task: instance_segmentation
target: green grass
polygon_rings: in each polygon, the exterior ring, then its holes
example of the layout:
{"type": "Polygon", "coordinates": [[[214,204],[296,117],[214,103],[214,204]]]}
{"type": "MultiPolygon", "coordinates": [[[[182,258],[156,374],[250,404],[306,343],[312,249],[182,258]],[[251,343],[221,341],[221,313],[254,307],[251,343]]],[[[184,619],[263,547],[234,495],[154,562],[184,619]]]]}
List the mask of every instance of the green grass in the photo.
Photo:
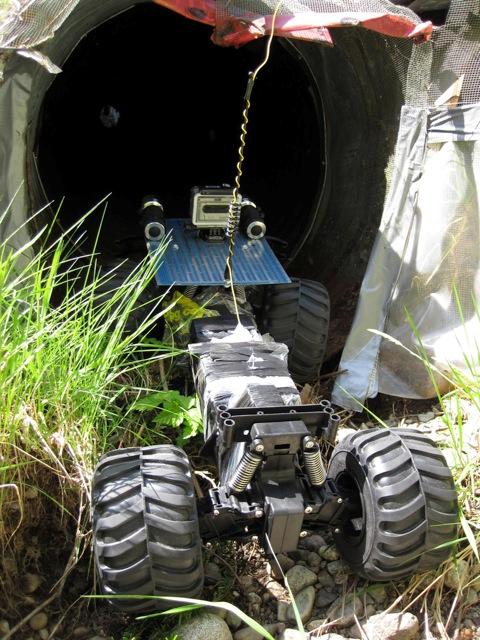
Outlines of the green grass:
{"type": "MultiPolygon", "coordinates": [[[[146,258],[111,296],[97,296],[97,287],[112,277],[112,272],[99,272],[95,256],[75,260],[67,248],[65,236],[53,242],[48,229],[44,229],[32,243],[34,257],[25,265],[24,256],[29,247],[14,251],[9,237],[0,246],[0,552],[15,550],[22,540],[16,533],[36,520],[35,510],[58,512],[76,532],[72,560],[77,559],[88,545],[90,482],[93,468],[102,452],[115,447],[157,442],[164,437],[160,429],[150,433],[139,412],[130,409],[140,396],[155,389],[155,370],[163,358],[171,358],[175,350],[158,345],[148,347],[142,338],[157,322],[163,312],[160,307],[150,308],[144,322],[135,329],[125,329],[132,311],[142,306],[142,294],[154,274],[154,262],[146,258]],[[32,489],[38,496],[37,500],[25,500],[32,489]]],[[[9,591],[11,584],[7,577],[0,582],[6,597],[13,597],[9,591]]]]}
{"type": "MultiPolygon", "coordinates": [[[[384,340],[390,341],[409,352],[412,358],[422,361],[436,392],[438,404],[445,429],[446,437],[437,443],[439,447],[450,451],[449,462],[457,489],[459,502],[458,537],[452,544],[452,556],[435,571],[413,577],[395,602],[406,610],[413,606],[420,607],[423,612],[429,612],[430,616],[425,616],[425,623],[431,620],[435,626],[434,632],[446,638],[453,633],[473,602],[470,586],[480,580],[480,497],[476,494],[480,486],[480,429],[478,423],[474,428],[478,438],[476,452],[467,444],[467,433],[469,425],[469,413],[477,413],[477,421],[480,417],[480,351],[473,355],[463,353],[463,365],[459,367],[432,361],[410,314],[406,310],[406,318],[412,328],[417,344],[416,350],[409,349],[387,334],[376,331],[384,340]],[[458,575],[457,586],[453,589],[447,578],[453,574],[458,575]],[[440,391],[446,387],[451,390],[445,394],[440,391]]],[[[463,312],[454,287],[453,293],[456,300],[459,317],[464,325],[463,312]]],[[[476,420],[474,415],[470,420],[476,420]]]]}

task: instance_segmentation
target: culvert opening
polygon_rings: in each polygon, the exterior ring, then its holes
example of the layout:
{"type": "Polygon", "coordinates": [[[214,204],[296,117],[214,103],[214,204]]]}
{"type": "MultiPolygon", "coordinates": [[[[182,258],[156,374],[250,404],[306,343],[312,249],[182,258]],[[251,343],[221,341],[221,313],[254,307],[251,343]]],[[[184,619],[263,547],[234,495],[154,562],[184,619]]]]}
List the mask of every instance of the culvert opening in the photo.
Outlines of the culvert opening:
{"type": "MultiPolygon", "coordinates": [[[[63,199],[58,222],[65,229],[109,193],[110,195],[99,247],[103,253],[118,253],[119,246],[132,251],[138,249],[142,234],[136,216],[141,198],[150,194],[158,195],[169,217],[188,217],[191,186],[232,183],[235,174],[243,98],[248,72],[256,67],[264,55],[265,41],[258,41],[237,50],[219,48],[208,39],[211,29],[152,4],[140,4],[98,26],[79,42],[45,96],[38,138],[39,173],[48,199],[57,204],[63,199]]],[[[281,240],[275,248],[287,258],[293,255],[311,226],[322,185],[325,163],[324,120],[316,81],[292,43],[274,41],[270,61],[255,85],[248,134],[242,192],[261,205],[267,216],[268,234],[281,240]]],[[[103,211],[101,206],[87,221],[89,245],[93,244],[103,211]]]]}

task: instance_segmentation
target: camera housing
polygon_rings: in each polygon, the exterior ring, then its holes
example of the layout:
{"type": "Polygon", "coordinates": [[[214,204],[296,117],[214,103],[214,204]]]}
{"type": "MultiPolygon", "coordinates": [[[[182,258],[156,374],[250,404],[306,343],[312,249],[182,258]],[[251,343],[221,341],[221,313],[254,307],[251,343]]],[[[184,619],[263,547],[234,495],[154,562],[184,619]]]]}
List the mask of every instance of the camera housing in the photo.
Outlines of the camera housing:
{"type": "Polygon", "coordinates": [[[233,188],[227,185],[215,186],[193,187],[191,193],[191,216],[192,224],[199,229],[226,229],[227,225],[230,207],[233,199],[233,188]]]}

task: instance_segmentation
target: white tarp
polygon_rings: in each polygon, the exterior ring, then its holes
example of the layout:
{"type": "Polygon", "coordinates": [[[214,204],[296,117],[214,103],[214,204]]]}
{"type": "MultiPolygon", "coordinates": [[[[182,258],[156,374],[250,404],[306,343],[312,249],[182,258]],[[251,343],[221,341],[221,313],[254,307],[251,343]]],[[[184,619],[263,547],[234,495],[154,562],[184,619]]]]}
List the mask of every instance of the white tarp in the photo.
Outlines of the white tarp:
{"type": "MultiPolygon", "coordinates": [[[[480,300],[480,104],[448,108],[403,108],[391,184],[381,224],[362,287],[354,323],[340,363],[340,370],[347,370],[337,380],[333,397],[334,403],[358,410],[365,399],[383,393],[412,398],[427,398],[435,395],[435,385],[422,361],[407,351],[426,355],[440,372],[449,373],[451,366],[466,370],[471,362],[478,362],[480,335],[480,320],[476,300],[480,300]],[[376,331],[388,334],[393,340],[380,336],[376,331]]],[[[449,386],[438,371],[434,376],[442,392],[449,386]]]]}

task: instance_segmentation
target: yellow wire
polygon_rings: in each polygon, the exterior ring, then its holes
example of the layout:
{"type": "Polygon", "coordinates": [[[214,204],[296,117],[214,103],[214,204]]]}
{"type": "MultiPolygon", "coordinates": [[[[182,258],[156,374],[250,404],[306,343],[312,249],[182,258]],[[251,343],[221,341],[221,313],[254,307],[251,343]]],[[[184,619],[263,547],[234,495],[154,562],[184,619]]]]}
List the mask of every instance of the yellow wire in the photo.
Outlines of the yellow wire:
{"type": "MultiPolygon", "coordinates": [[[[250,98],[254,83],[260,70],[266,65],[270,57],[271,45],[273,40],[275,23],[277,15],[281,5],[280,0],[276,6],[272,16],[271,30],[266,46],[265,57],[258,67],[250,74],[245,95],[240,138],[240,145],[238,149],[238,160],[236,166],[235,186],[233,190],[229,214],[231,217],[233,214],[233,207],[238,204],[240,188],[240,183],[243,172],[244,152],[246,144],[247,127],[249,122],[248,116],[251,104],[250,98]]],[[[234,253],[236,229],[232,227],[232,231],[229,236],[228,252],[226,262],[226,270],[231,289],[233,302],[238,323],[241,324],[240,317],[233,280],[232,261],[234,253]]]]}

